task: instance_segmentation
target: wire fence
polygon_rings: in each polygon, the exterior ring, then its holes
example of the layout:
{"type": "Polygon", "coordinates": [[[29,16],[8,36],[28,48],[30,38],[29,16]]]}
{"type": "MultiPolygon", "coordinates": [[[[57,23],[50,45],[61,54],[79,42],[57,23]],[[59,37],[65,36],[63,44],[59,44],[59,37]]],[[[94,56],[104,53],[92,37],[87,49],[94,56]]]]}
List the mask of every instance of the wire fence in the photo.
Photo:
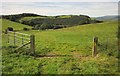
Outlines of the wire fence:
{"type": "Polygon", "coordinates": [[[105,50],[117,50],[118,48],[118,41],[117,37],[107,37],[105,38],[99,38],[98,50],[100,51],[105,50]]]}
{"type": "MultiPolygon", "coordinates": [[[[118,41],[117,37],[107,37],[103,36],[105,37],[98,37],[97,46],[94,42],[93,40],[94,36],[93,38],[91,37],[84,37],[83,41],[81,37],[81,39],[79,43],[81,43],[78,45],[83,47],[79,48],[80,49],[92,50],[91,51],[94,49],[92,48],[97,49],[97,53],[99,53],[103,51],[113,51],[113,52],[118,50],[118,41]],[[92,47],[94,46],[96,45],[96,47],[92,47]]],[[[21,49],[23,51],[28,53],[32,51],[32,53],[35,53],[35,39],[33,35],[30,35],[22,33],[10,31],[8,31],[7,36],[7,40],[8,38],[7,43],[9,43],[10,46],[14,46],[10,48],[12,48],[12,50],[16,50],[21,49]]]]}

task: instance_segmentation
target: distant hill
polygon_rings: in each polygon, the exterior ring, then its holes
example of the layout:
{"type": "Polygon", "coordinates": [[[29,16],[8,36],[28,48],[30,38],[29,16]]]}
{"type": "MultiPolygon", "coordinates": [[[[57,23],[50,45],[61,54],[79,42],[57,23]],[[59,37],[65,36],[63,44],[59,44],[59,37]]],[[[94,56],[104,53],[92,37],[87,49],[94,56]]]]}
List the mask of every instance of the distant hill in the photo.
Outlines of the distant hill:
{"type": "Polygon", "coordinates": [[[47,29],[53,29],[64,28],[74,26],[86,24],[97,23],[103,22],[95,19],[90,19],[92,18],[86,15],[66,15],[52,16],[47,16],[39,15],[31,13],[21,13],[23,14],[8,15],[3,15],[2,18],[4,19],[8,19],[8,20],[16,22],[27,25],[34,27],[32,28],[37,30],[40,29],[44,30],[47,29]]]}
{"type": "MultiPolygon", "coordinates": [[[[108,16],[96,17],[97,20],[107,21],[108,20],[118,20],[118,15],[106,15],[108,16]]],[[[120,17],[120,16],[119,15],[119,17],[120,17]]]]}

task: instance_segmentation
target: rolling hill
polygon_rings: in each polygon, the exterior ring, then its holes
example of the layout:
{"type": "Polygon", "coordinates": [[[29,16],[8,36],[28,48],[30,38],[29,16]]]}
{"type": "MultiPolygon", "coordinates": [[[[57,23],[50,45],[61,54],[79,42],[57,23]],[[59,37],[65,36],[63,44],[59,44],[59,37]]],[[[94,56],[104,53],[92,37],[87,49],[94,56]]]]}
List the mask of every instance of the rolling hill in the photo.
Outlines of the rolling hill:
{"type": "Polygon", "coordinates": [[[95,20],[96,19],[92,20],[89,16],[85,15],[65,15],[51,16],[44,16],[35,14],[27,13],[22,13],[24,14],[9,15],[3,15],[3,16],[2,18],[10,20],[16,22],[27,25],[32,26],[34,26],[32,27],[36,30],[37,30],[41,29],[39,30],[53,29],[64,28],[73,26],[80,25],[95,23],[99,23],[103,21],[95,20]]]}
{"type": "Polygon", "coordinates": [[[26,49],[22,48],[24,49],[17,51],[11,50],[11,47],[7,47],[7,39],[6,34],[3,33],[2,40],[3,46],[2,44],[3,49],[2,54],[2,70],[3,74],[110,74],[117,74],[118,72],[118,53],[117,48],[118,50],[117,43],[117,33],[118,25],[117,27],[118,22],[116,21],[112,21],[100,23],[90,24],[86,24],[81,26],[77,25],[72,27],[64,28],[55,30],[51,29],[47,30],[32,30],[26,31],[22,30],[24,27],[31,28],[31,27],[15,22],[4,19],[2,20],[1,20],[3,24],[2,25],[3,30],[7,28],[8,27],[12,27],[17,30],[21,30],[20,32],[26,33],[29,34],[34,34],[35,36],[35,43],[36,55],[41,55],[40,57],[36,57],[24,54],[26,53],[26,49]],[[96,36],[99,38],[98,53],[96,57],[93,57],[91,56],[93,44],[93,37],[94,37],[96,36]]]}
{"type": "Polygon", "coordinates": [[[2,24],[2,30],[4,30],[8,28],[9,27],[13,27],[13,29],[18,30],[22,30],[24,27],[29,28],[33,28],[30,26],[26,25],[15,22],[5,19],[0,19],[0,21],[2,24]]]}
{"type": "MultiPolygon", "coordinates": [[[[118,47],[117,42],[118,22],[116,21],[105,21],[101,23],[89,24],[85,24],[81,26],[80,25],[76,25],[72,27],[63,28],[54,30],[55,29],[41,30],[32,30],[24,31],[23,29],[24,27],[28,28],[32,28],[32,27],[5,19],[0,19],[0,22],[2,22],[2,30],[4,30],[8,27],[12,27],[16,30],[20,30],[19,32],[25,33],[27,34],[31,34],[35,35],[35,54],[40,56],[31,56],[27,54],[26,53],[26,49],[23,48],[19,50],[15,51],[13,50],[14,48],[8,46],[7,41],[7,35],[3,33],[2,36],[2,70],[3,74],[23,74],[27,75],[32,74],[118,74],[118,47]],[[97,36],[98,38],[98,53],[96,57],[92,57],[93,37],[94,37],[97,36]]],[[[27,20],[37,18],[39,17],[37,16],[35,17],[26,17],[20,19],[27,20]]],[[[71,16],[61,16],[57,18],[68,18],[71,16]]],[[[23,39],[19,40],[22,41],[22,40],[23,39]]]]}
{"type": "Polygon", "coordinates": [[[97,20],[103,20],[104,21],[113,20],[115,20],[113,21],[118,20],[118,15],[108,15],[108,16],[96,17],[97,20]]]}

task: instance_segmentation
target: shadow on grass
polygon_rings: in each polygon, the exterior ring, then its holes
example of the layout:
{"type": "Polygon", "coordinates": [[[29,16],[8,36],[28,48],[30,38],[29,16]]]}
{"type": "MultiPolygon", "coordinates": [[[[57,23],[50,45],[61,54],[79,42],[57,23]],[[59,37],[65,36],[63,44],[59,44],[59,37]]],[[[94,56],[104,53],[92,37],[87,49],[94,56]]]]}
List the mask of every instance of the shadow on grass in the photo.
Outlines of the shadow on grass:
{"type": "Polygon", "coordinates": [[[18,50],[14,50],[19,46],[2,46],[2,50],[4,50],[2,52],[7,54],[11,54],[15,53],[23,55],[27,55],[34,56],[32,52],[31,52],[29,48],[21,48],[18,50]]]}

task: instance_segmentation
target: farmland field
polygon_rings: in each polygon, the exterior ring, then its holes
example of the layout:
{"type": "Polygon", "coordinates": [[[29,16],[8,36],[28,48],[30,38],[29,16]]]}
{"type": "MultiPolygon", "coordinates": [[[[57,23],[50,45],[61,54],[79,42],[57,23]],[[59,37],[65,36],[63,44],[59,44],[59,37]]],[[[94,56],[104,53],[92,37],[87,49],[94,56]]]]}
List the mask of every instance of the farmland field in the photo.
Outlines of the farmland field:
{"type": "Polygon", "coordinates": [[[110,73],[111,74],[115,74],[119,73],[118,70],[118,59],[117,40],[117,32],[118,22],[116,21],[109,21],[101,23],[91,24],[89,24],[77,26],[66,28],[54,30],[45,30],[43,31],[39,30],[35,30],[23,31],[24,26],[25,27],[30,28],[29,26],[17,23],[4,19],[4,20],[0,20],[1,21],[2,21],[2,31],[4,31],[8,26],[12,27],[19,32],[22,32],[28,34],[34,34],[35,36],[35,43],[36,49],[35,53],[42,57],[36,57],[28,55],[22,54],[27,50],[23,49],[22,48],[22,53],[19,53],[19,51],[16,52],[9,48],[7,43],[7,37],[3,32],[2,35],[2,48],[3,46],[2,55],[2,63],[3,67],[2,68],[3,74],[106,74],[110,73]],[[96,37],[94,36],[98,37],[99,44],[98,47],[98,53],[96,57],[92,57],[93,37],[96,37]]]}

